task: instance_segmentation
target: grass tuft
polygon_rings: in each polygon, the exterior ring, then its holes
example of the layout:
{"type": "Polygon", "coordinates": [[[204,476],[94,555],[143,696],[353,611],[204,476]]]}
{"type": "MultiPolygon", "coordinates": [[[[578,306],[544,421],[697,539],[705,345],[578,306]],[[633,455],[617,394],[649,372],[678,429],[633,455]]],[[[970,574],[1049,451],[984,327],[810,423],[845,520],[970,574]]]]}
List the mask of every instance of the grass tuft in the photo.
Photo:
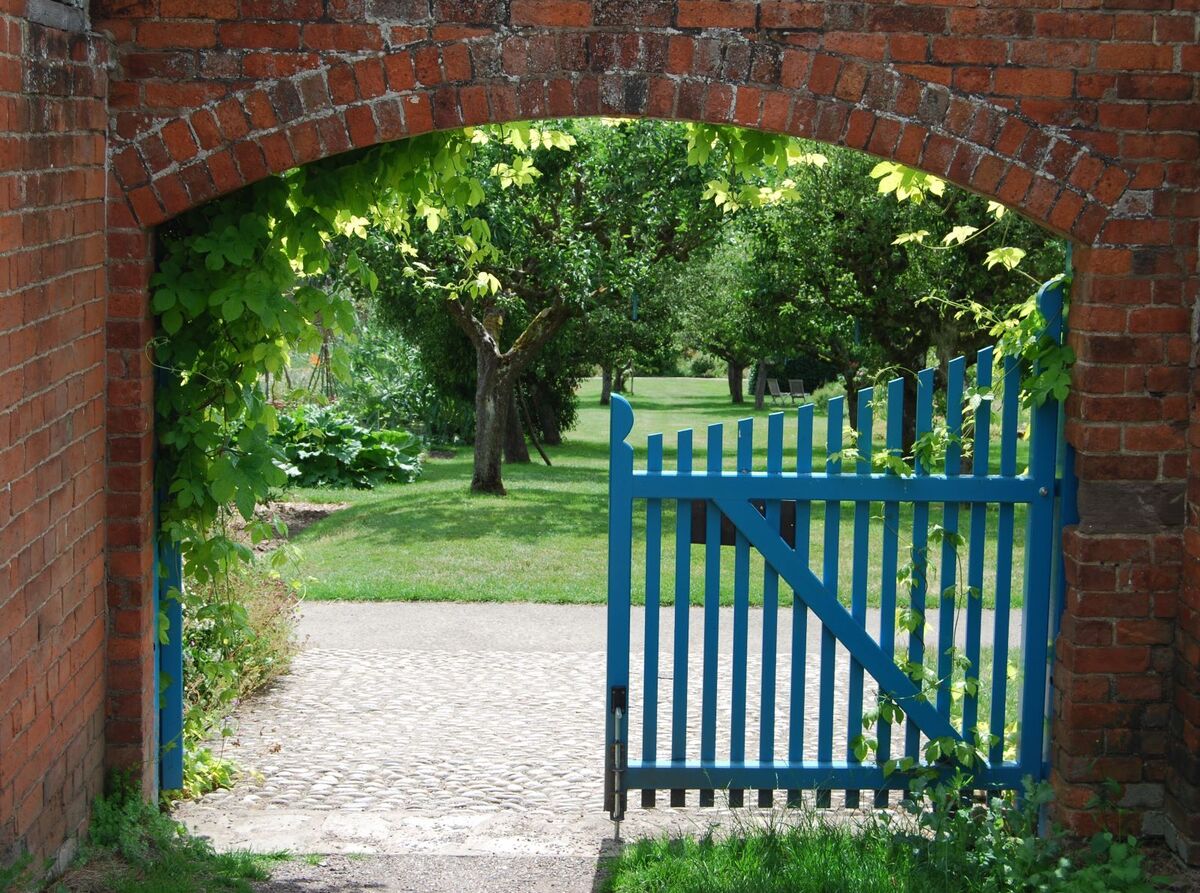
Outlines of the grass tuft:
{"type": "Polygon", "coordinates": [[[217,853],[206,839],[190,836],[184,827],[143,799],[136,787],[118,778],[108,796],[95,800],[88,842],[69,871],[50,888],[51,893],[253,893],[252,882],[269,879],[269,865],[282,856],[256,854],[244,851],[217,853]]]}
{"type": "Polygon", "coordinates": [[[612,893],[808,893],[900,893],[917,889],[911,885],[912,866],[909,859],[883,834],[856,831],[850,827],[809,819],[788,827],[771,826],[745,836],[642,840],[632,844],[609,866],[611,873],[606,890],[612,893]]]}

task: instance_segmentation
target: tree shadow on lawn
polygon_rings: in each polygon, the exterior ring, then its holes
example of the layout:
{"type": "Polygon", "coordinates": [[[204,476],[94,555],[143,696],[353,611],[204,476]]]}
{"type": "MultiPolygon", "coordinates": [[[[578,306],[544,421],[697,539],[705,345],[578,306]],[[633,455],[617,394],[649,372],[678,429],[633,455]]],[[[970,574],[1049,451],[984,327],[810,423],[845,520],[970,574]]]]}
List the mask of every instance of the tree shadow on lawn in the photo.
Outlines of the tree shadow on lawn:
{"type": "Polygon", "coordinates": [[[773,412],[786,412],[798,408],[800,404],[793,405],[789,404],[780,405],[768,403],[760,410],[756,410],[752,401],[744,404],[734,404],[726,400],[722,402],[715,401],[711,398],[673,399],[641,398],[635,395],[628,398],[635,413],[644,412],[653,412],[676,413],[685,411],[694,416],[701,416],[727,422],[747,417],[763,417],[773,412]]]}

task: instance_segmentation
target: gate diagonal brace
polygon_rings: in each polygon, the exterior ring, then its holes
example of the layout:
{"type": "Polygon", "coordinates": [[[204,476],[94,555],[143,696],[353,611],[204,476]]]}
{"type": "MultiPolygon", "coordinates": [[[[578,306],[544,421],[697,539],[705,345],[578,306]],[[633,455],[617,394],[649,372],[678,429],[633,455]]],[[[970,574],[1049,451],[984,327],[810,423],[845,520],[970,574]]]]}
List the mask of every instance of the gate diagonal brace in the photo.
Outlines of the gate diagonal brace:
{"type": "Polygon", "coordinates": [[[746,500],[718,498],[713,501],[772,567],[796,592],[825,626],[876,681],[900,703],[905,712],[929,738],[952,737],[961,741],[962,734],[954,729],[948,719],[922,698],[915,684],[883,651],[862,626],[857,623],[829,589],[806,566],[802,565],[783,539],[746,500]]]}

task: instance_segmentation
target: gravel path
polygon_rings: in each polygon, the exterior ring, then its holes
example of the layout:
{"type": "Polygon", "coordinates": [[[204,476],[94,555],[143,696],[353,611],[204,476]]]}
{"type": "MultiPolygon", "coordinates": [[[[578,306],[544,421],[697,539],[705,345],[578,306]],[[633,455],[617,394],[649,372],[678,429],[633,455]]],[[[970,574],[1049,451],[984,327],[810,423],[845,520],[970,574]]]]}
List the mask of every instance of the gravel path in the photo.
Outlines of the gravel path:
{"type": "MultiPolygon", "coordinates": [[[[266,891],[419,890],[592,891],[600,854],[614,849],[613,829],[601,807],[602,774],[605,611],[593,606],[385,603],[306,603],[299,633],[306,641],[290,675],[237,711],[237,734],[224,745],[247,772],[236,787],[181,806],[176,813],[194,832],[209,836],[217,847],[327,854],[320,865],[298,860],[281,864],[266,891]]],[[[623,835],[702,832],[714,825],[747,820],[758,811],[689,808],[641,811],[633,798],[623,835]]],[[[698,729],[701,614],[691,612],[689,728],[698,729]]],[[[631,703],[635,708],[629,741],[641,742],[639,717],[643,614],[634,610],[631,703]]],[[[790,613],[782,610],[777,728],[786,730],[790,613]]],[[[662,612],[660,702],[670,705],[672,613],[662,612]]],[[[761,663],[761,612],[751,614],[750,687],[756,693],[761,663]]],[[[720,689],[728,698],[732,614],[722,611],[720,689]]],[[[752,694],[747,753],[757,752],[757,702],[752,694]]],[[[815,712],[816,676],[812,664],[800,677],[815,712]]],[[[665,751],[670,736],[667,712],[659,722],[659,748],[665,751]]],[[[809,652],[816,655],[820,626],[810,623],[809,652]]],[[[721,727],[728,729],[728,701],[719,699],[721,727]]],[[[837,666],[844,687],[848,662],[843,651],[837,666]]],[[[985,616],[984,641],[990,641],[990,617],[985,616]]],[[[878,629],[878,614],[871,614],[867,627],[878,629]]],[[[844,709],[837,714],[837,726],[845,729],[844,709]]]]}

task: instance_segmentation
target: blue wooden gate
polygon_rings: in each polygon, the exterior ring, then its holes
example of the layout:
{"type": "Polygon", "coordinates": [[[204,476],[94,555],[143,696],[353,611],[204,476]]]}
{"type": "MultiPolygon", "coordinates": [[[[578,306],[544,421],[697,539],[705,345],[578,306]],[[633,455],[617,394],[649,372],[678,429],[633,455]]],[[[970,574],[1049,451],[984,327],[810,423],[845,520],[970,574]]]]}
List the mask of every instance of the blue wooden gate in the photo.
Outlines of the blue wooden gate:
{"type": "MultiPolygon", "coordinates": [[[[823,470],[814,468],[813,434],[820,422],[811,403],[795,409],[796,467],[784,470],[784,412],[768,419],[765,468],[755,469],[752,418],[737,425],[735,468],[725,467],[722,424],[708,426],[705,468],[693,468],[693,432],[677,432],[673,470],[666,467],[662,434],[648,436],[643,468],[635,469],[632,407],[615,395],[611,412],[605,808],[620,821],[629,791],[641,789],[643,806],[655,806],[657,790],[670,790],[670,805],[685,805],[688,791],[699,791],[699,805],[712,805],[719,789],[738,807],[746,790],[757,790],[759,805],[771,805],[776,790],[798,803],[802,791],[815,791],[816,806],[829,806],[833,790],[845,791],[846,806],[859,806],[861,790],[873,791],[876,806],[904,783],[904,773],[885,772],[886,762],[907,757],[923,766],[933,739],[975,740],[983,755],[971,774],[974,788],[1018,788],[1025,776],[1044,777],[1049,645],[1058,617],[1060,468],[1071,468],[1062,446],[1061,406],[1053,401],[1024,412],[1019,401],[1020,368],[1011,358],[996,364],[988,347],[970,370],[961,356],[947,365],[944,419],[936,418],[934,371],[917,375],[915,426],[917,439],[943,423],[949,436],[937,469],[916,461],[912,470],[872,460],[881,451],[899,457],[903,438],[903,381],[887,385],[882,443],[873,443],[878,401],[870,388],[858,392],[857,437],[845,434],[843,398],[830,400],[823,470]],[[881,698],[904,708],[872,725],[875,748],[864,752],[863,717],[881,698]],[[641,647],[631,648],[633,579],[645,595],[641,647]],[[1003,384],[964,422],[964,400],[993,386],[993,365],[1003,384]],[[945,684],[918,689],[916,667],[945,684]],[[693,619],[693,576],[703,596],[693,619]],[[792,594],[794,609],[781,604],[780,585],[792,594]],[[751,589],[761,598],[761,612],[750,612],[751,589]],[[675,599],[671,610],[661,609],[663,589],[675,599]],[[731,571],[724,544],[733,546],[731,571]],[[721,595],[733,610],[721,614],[721,595]]],[[[1062,338],[1063,285],[1049,282],[1038,295],[1054,338],[1062,338]]]]}

